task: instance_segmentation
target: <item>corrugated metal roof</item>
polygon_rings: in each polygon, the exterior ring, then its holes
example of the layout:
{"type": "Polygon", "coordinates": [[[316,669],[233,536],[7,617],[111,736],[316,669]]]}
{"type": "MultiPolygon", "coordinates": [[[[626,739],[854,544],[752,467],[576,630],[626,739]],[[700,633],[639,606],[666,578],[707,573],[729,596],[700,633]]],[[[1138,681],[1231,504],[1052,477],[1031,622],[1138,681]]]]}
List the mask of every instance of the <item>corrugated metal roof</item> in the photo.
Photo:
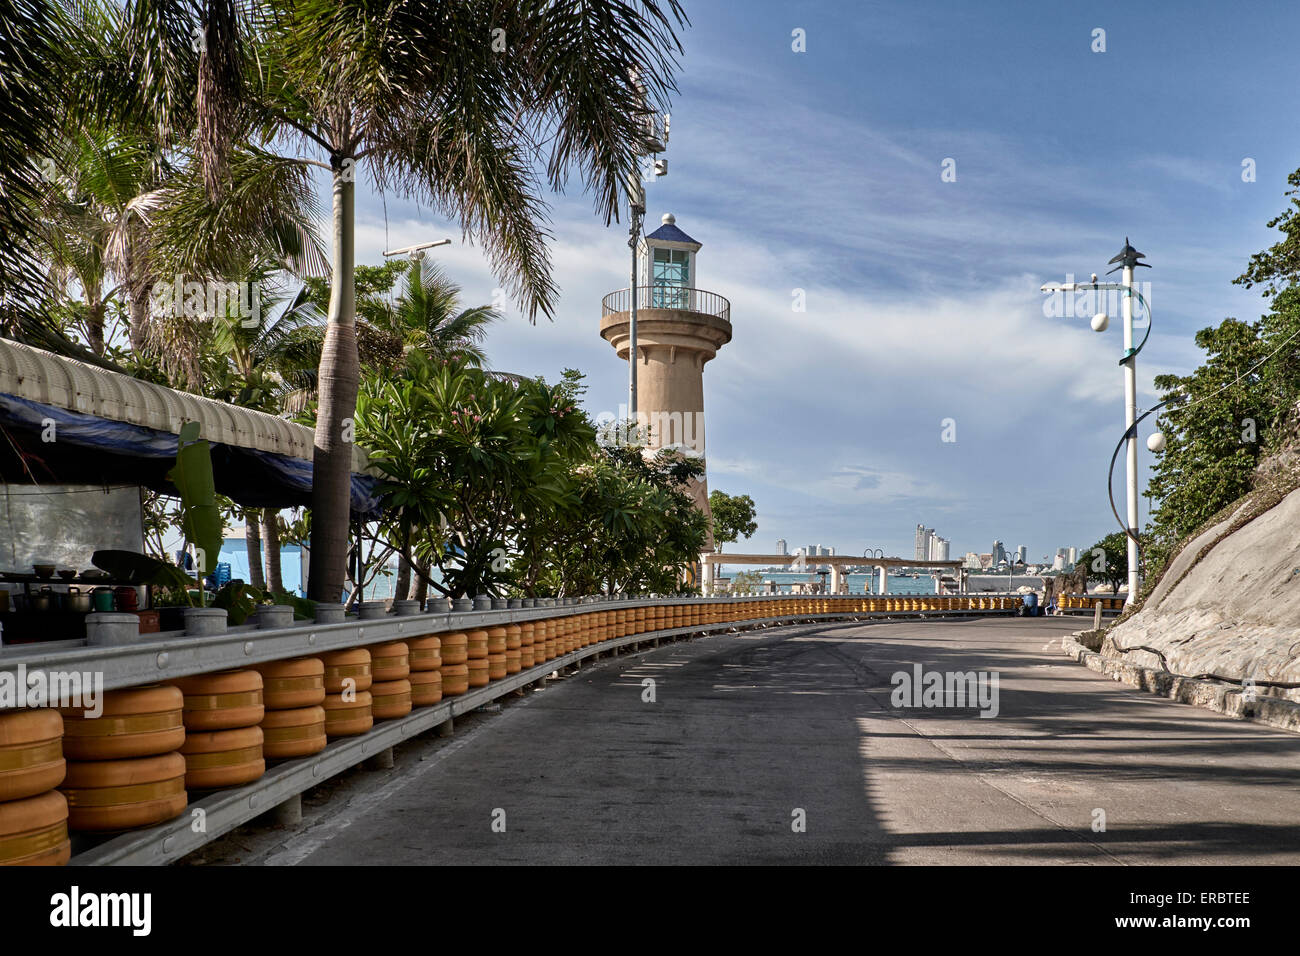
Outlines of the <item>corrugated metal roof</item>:
{"type": "MultiPolygon", "coordinates": [[[[198,421],[202,437],[210,441],[311,461],[313,456],[313,430],[266,413],[224,403],[150,383],[0,337],[0,393],[103,418],[178,434],[184,422],[198,421]]],[[[354,445],[352,471],[359,473],[365,470],[369,459],[363,449],[354,445]]]]}

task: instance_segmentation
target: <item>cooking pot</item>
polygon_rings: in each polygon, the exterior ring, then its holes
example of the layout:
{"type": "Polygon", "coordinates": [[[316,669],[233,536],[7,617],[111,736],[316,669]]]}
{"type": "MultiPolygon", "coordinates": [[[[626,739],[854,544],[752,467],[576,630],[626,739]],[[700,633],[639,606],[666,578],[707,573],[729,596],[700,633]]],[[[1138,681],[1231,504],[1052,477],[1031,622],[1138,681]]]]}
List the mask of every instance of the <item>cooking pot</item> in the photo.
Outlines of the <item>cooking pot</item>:
{"type": "Polygon", "coordinates": [[[54,595],[50,587],[46,586],[36,593],[29,596],[28,602],[30,610],[38,612],[47,612],[53,609],[55,601],[54,595]]]}
{"type": "Polygon", "coordinates": [[[91,593],[92,601],[95,610],[101,612],[110,612],[115,609],[114,600],[114,593],[112,587],[97,587],[91,593]]]}
{"type": "Polygon", "coordinates": [[[90,611],[92,607],[91,594],[88,592],[83,592],[75,586],[70,586],[65,601],[65,608],[70,611],[82,613],[86,613],[90,611]]]}

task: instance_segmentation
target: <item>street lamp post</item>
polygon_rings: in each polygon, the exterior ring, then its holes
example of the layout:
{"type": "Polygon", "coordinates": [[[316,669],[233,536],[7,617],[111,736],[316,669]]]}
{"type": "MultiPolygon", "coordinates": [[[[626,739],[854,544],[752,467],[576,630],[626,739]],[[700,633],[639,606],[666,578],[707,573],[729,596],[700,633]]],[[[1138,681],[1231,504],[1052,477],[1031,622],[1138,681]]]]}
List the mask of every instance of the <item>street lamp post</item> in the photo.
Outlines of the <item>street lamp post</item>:
{"type": "MultiPolygon", "coordinates": [[[[868,548],[864,550],[863,557],[867,559],[873,558],[883,559],[885,553],[883,549],[877,548],[868,548]]],[[[884,577],[888,570],[881,564],[881,579],[879,583],[877,593],[885,593],[887,589],[884,577]]],[[[864,589],[865,593],[871,593],[872,590],[870,580],[873,575],[868,574],[868,583],[864,589]]]]}
{"type": "MultiPolygon", "coordinates": [[[[1128,592],[1125,604],[1133,604],[1140,588],[1138,533],[1139,523],[1136,392],[1136,358],[1151,333],[1151,310],[1149,304],[1134,287],[1134,270],[1138,267],[1150,268],[1149,264],[1138,261],[1146,256],[1133,248],[1126,236],[1124,248],[1107,263],[1116,266],[1106,274],[1121,271],[1121,282],[1098,282],[1095,273],[1087,283],[1066,282],[1044,284],[1040,291],[1053,293],[1088,290],[1121,292],[1121,312],[1123,320],[1124,353],[1119,362],[1124,371],[1126,466],[1126,527],[1128,570],[1128,592]],[[1142,302],[1147,316],[1148,328],[1142,342],[1135,347],[1133,333],[1133,300],[1135,296],[1142,302]]],[[[1091,327],[1098,332],[1104,332],[1110,323],[1106,313],[1099,313],[1092,318],[1091,327]]]]}
{"type": "Polygon", "coordinates": [[[1018,562],[1022,567],[1026,567],[1024,560],[1017,555],[1008,557],[1006,561],[1008,569],[1008,595],[1014,591],[1014,567],[1018,562]]]}
{"type": "Polygon", "coordinates": [[[646,208],[645,192],[642,180],[641,158],[651,159],[650,170],[655,178],[667,175],[667,161],[658,158],[658,154],[665,151],[668,143],[670,118],[668,114],[663,114],[662,119],[648,108],[645,88],[634,70],[632,78],[641,96],[641,113],[646,126],[646,138],[636,162],[628,175],[628,188],[630,219],[630,234],[628,242],[631,252],[629,319],[629,403],[628,408],[630,421],[636,424],[638,407],[637,362],[638,277],[638,248],[642,223],[646,208]]]}

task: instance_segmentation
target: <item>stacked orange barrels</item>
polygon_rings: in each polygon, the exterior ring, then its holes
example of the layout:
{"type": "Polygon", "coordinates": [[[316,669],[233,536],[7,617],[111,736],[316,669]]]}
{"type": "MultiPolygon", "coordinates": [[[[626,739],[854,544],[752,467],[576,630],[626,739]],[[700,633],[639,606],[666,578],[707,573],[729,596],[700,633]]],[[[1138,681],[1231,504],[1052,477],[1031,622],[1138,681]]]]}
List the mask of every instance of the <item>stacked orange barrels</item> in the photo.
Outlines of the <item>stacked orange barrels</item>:
{"type": "Polygon", "coordinates": [[[490,681],[500,680],[507,676],[508,671],[507,660],[507,632],[505,627],[498,626],[487,629],[488,668],[488,677],[490,681]]]}
{"type": "Polygon", "coordinates": [[[363,647],[330,652],[322,655],[326,695],[322,705],[325,712],[325,731],[328,739],[366,734],[373,725],[373,703],[370,689],[373,683],[370,651],[363,647]]]}
{"type": "Polygon", "coordinates": [[[521,669],[529,669],[542,662],[536,654],[534,631],[535,633],[535,624],[531,621],[527,621],[518,625],[520,633],[520,657],[521,669]]]}
{"type": "Polygon", "coordinates": [[[104,693],[99,715],[93,716],[83,709],[65,708],[60,711],[63,719],[63,753],[68,769],[59,788],[67,802],[70,830],[116,831],[157,824],[180,815],[187,808],[186,759],[180,752],[186,741],[183,692],[175,686],[156,684],[104,693]]]}
{"type": "Polygon", "coordinates": [[[546,636],[545,646],[546,650],[546,660],[554,660],[560,655],[560,647],[559,626],[556,617],[545,618],[546,636]]]}
{"type": "Polygon", "coordinates": [[[506,674],[517,674],[523,669],[522,658],[522,630],[520,625],[511,623],[505,626],[506,636],[506,674]]]}
{"type": "Polygon", "coordinates": [[[399,641],[370,646],[372,682],[371,689],[373,719],[395,719],[408,715],[412,709],[412,686],[410,680],[409,648],[406,642],[399,641]]]}
{"type": "Polygon", "coordinates": [[[36,709],[0,712],[0,865],[63,865],[70,859],[71,847],[68,830],[68,805],[66,797],[56,789],[65,778],[66,766],[62,748],[63,720],[59,712],[52,709],[36,709]]]}
{"type": "Polygon", "coordinates": [[[325,666],[321,658],[307,657],[260,664],[257,668],[263,679],[263,700],[265,711],[261,725],[263,736],[263,754],[265,759],[287,759],[319,753],[327,746],[325,700],[325,666]]]}
{"type": "Polygon", "coordinates": [[[184,695],[183,709],[186,738],[180,752],[185,758],[185,788],[193,790],[210,790],[242,785],[257,780],[265,772],[264,739],[261,723],[265,715],[262,674],[255,669],[203,673],[172,682],[184,695]]]}
{"type": "Polygon", "coordinates": [[[490,681],[489,638],[488,631],[484,629],[476,629],[467,632],[467,647],[468,687],[475,688],[486,686],[490,681]]]}
{"type": "Polygon", "coordinates": [[[452,632],[441,636],[441,663],[439,668],[441,677],[443,697],[449,697],[464,694],[469,689],[468,666],[468,635],[463,632],[452,632]]]}
{"type": "Polygon", "coordinates": [[[412,705],[418,707],[429,706],[440,702],[443,697],[441,639],[438,635],[428,635],[408,640],[411,695],[412,705]]]}

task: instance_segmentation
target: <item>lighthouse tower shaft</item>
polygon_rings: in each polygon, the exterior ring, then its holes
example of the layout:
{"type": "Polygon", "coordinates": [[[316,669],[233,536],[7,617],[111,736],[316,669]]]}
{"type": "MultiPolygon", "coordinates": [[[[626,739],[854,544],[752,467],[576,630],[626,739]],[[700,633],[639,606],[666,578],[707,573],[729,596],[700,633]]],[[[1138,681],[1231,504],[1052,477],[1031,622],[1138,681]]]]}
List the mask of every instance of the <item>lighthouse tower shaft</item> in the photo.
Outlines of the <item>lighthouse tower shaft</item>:
{"type": "MultiPolygon", "coordinates": [[[[639,273],[647,281],[632,292],[626,289],[605,296],[600,331],[622,359],[630,359],[629,324],[632,293],[637,297],[637,348],[638,406],[636,420],[651,450],[673,448],[704,459],[706,451],[705,440],[703,371],[706,363],[715,357],[719,349],[731,340],[730,304],[723,296],[695,288],[695,259],[701,245],[677,227],[673,215],[664,215],[660,229],[642,239],[638,251],[641,259],[639,273]]],[[[707,476],[703,476],[690,487],[698,507],[709,515],[707,476]]]]}

